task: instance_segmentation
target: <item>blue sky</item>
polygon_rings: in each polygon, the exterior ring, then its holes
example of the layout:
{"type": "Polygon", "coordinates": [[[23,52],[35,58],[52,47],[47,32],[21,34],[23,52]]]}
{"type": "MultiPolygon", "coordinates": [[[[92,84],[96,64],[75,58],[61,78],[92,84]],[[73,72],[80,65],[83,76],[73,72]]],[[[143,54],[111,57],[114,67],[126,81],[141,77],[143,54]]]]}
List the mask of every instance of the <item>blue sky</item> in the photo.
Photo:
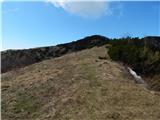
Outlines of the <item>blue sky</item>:
{"type": "Polygon", "coordinates": [[[110,38],[116,38],[123,37],[129,35],[135,37],[141,37],[149,35],[153,35],[160,36],[160,2],[106,2],[65,2],[62,0],[61,2],[57,2],[50,0],[46,1],[28,2],[3,2],[1,7],[2,13],[1,17],[2,23],[2,42],[3,40],[2,48],[3,50],[8,49],[20,49],[36,47],[56,45],[56,44],[69,42],[71,41],[80,39],[86,36],[96,34],[103,35],[110,38]]]}

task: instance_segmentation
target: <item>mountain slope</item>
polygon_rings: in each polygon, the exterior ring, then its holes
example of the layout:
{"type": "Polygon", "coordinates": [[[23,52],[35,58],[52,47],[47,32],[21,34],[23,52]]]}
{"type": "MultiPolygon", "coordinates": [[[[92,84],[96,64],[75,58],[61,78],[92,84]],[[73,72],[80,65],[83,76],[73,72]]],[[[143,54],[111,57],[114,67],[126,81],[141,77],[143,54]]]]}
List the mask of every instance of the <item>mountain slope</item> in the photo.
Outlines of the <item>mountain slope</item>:
{"type": "Polygon", "coordinates": [[[157,92],[153,92],[148,90],[141,85],[135,84],[133,79],[122,65],[112,61],[107,55],[105,47],[93,47],[95,48],[88,49],[81,51],[69,54],[53,59],[43,61],[20,69],[15,71],[12,71],[2,74],[2,119],[7,120],[66,120],[66,119],[73,120],[138,120],[156,120],[160,119],[160,97],[157,92]],[[106,58],[104,59],[98,59],[100,58],[106,58]]]}
{"type": "Polygon", "coordinates": [[[1,69],[2,73],[7,72],[14,69],[23,67],[34,63],[42,61],[48,59],[52,58],[59,57],[68,53],[70,53],[86,49],[91,48],[95,46],[101,46],[105,44],[109,41],[109,39],[103,36],[97,35],[92,35],[94,36],[89,36],[79,40],[68,43],[56,45],[56,46],[43,47],[37,48],[28,49],[20,50],[12,50],[2,51],[1,54],[1,62],[2,64],[1,69]]]}

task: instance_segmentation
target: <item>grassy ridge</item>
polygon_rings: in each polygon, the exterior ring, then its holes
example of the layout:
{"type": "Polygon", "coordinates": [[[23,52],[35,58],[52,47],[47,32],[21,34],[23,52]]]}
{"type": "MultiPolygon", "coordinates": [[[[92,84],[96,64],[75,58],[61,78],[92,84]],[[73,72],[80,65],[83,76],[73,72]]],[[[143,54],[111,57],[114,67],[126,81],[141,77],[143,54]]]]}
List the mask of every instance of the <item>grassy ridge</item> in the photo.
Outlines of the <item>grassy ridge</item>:
{"type": "Polygon", "coordinates": [[[125,69],[122,65],[112,61],[107,55],[105,47],[93,47],[95,48],[83,50],[76,53],[72,53],[55,59],[46,60],[42,62],[34,64],[18,70],[2,74],[2,119],[5,120],[147,120],[158,120],[160,113],[160,96],[141,87],[131,82],[132,78],[125,69]],[[99,56],[106,56],[106,59],[99,59],[98,60],[99,56]]]}

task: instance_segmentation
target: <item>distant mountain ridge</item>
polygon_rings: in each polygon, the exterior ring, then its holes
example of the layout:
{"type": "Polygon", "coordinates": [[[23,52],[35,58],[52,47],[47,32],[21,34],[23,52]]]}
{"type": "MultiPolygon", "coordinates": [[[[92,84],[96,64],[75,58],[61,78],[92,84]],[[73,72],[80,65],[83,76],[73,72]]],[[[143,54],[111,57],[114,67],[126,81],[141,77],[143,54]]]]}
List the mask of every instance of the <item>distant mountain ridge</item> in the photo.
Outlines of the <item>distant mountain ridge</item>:
{"type": "Polygon", "coordinates": [[[101,46],[105,44],[109,41],[109,39],[103,36],[97,35],[92,35],[94,36],[89,36],[79,40],[64,44],[60,44],[55,46],[44,47],[28,49],[20,50],[10,50],[2,51],[1,54],[1,64],[2,62],[1,68],[1,72],[3,73],[14,69],[17,68],[23,67],[34,63],[39,62],[46,59],[52,58],[59,57],[65,54],[74,52],[79,51],[85,49],[91,48],[97,46],[101,46]]]}
{"type": "MultiPolygon", "coordinates": [[[[92,35],[79,40],[64,44],[61,44],[54,46],[43,47],[35,48],[20,50],[10,50],[2,51],[1,54],[1,72],[3,73],[14,69],[17,68],[23,67],[34,63],[39,62],[43,60],[52,58],[59,57],[65,54],[71,53],[90,48],[97,46],[101,46],[106,44],[109,43],[110,40],[114,40],[112,39],[110,39],[104,36],[98,35],[92,35]]],[[[160,37],[158,36],[149,36],[141,39],[137,38],[137,45],[144,45],[145,43],[146,42],[148,46],[158,49],[160,48],[160,37]]],[[[118,39],[116,40],[120,40],[122,39],[118,39]]],[[[132,38],[128,38],[131,39],[132,41],[132,38]]]]}

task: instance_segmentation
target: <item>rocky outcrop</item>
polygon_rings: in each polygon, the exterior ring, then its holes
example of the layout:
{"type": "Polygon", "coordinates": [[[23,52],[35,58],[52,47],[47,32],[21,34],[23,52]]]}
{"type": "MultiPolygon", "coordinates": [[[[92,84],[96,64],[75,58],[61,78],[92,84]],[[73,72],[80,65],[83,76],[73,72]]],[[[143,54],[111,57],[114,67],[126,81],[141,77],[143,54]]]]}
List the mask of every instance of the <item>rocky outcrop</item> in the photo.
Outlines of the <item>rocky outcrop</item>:
{"type": "Polygon", "coordinates": [[[74,52],[89,48],[96,46],[101,46],[105,44],[109,41],[109,39],[105,37],[97,35],[93,35],[95,36],[90,36],[83,39],[77,40],[79,41],[74,41],[70,43],[62,44],[56,46],[44,47],[31,49],[17,50],[12,50],[2,51],[1,54],[1,72],[3,73],[11,70],[29,65],[34,63],[39,62],[46,59],[52,58],[59,57],[65,54],[74,52]]]}

